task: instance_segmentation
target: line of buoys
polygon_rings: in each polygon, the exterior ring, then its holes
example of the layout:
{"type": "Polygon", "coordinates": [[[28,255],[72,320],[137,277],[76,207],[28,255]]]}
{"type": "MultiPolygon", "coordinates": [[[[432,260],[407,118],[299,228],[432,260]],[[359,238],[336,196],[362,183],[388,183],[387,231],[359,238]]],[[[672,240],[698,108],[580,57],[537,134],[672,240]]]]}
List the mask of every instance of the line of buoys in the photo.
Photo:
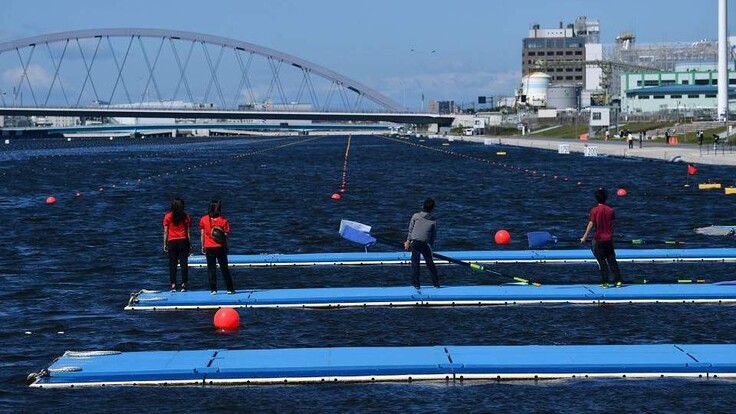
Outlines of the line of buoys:
{"type": "MultiPolygon", "coordinates": [[[[522,167],[509,164],[498,161],[494,161],[476,156],[473,156],[452,151],[441,148],[437,148],[426,145],[400,140],[386,136],[381,135],[382,138],[404,144],[413,146],[424,149],[442,153],[485,163],[514,171],[522,171],[522,167]]],[[[555,181],[570,182],[575,183],[576,186],[583,186],[583,181],[572,181],[567,177],[551,174],[541,173],[535,169],[527,168],[523,170],[529,177],[539,177],[555,181]]]]}
{"type": "MultiPolygon", "coordinates": [[[[139,185],[146,180],[150,181],[159,178],[165,178],[180,173],[184,173],[199,168],[208,167],[221,164],[228,160],[235,160],[287,147],[304,143],[322,138],[320,137],[310,137],[302,140],[287,143],[234,155],[229,157],[208,162],[192,165],[176,170],[169,172],[151,175],[143,177],[139,177],[134,181],[126,181],[125,186],[129,187],[139,185]]],[[[105,193],[106,189],[116,189],[119,185],[114,184],[105,184],[98,187],[96,194],[101,194],[105,193]]],[[[79,198],[83,193],[78,190],[74,192],[74,198],[79,198]]]]}
{"type": "Polygon", "coordinates": [[[343,167],[342,172],[341,181],[339,190],[331,195],[331,200],[340,200],[342,197],[340,193],[344,193],[346,191],[347,173],[347,166],[351,141],[351,135],[349,135],[347,141],[346,150],[345,150],[343,167]]]}

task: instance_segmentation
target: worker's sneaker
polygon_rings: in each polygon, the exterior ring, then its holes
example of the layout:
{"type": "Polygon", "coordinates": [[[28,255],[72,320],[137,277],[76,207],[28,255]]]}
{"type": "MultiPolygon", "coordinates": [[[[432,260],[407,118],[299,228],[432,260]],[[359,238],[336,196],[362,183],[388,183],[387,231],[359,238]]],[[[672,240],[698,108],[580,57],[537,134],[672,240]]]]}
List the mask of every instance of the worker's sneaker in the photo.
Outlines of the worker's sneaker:
{"type": "Polygon", "coordinates": [[[601,283],[600,286],[601,288],[605,288],[604,289],[609,287],[609,283],[601,283]]]}

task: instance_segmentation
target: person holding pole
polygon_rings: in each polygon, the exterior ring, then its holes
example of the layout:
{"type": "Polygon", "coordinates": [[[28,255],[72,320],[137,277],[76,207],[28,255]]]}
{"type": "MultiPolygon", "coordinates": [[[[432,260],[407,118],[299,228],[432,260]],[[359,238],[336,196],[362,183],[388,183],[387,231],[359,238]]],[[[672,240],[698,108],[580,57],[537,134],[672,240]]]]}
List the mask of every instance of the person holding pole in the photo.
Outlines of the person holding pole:
{"type": "Polygon", "coordinates": [[[435,206],[435,202],[431,197],[424,200],[422,211],[414,214],[411,218],[409,225],[407,238],[404,244],[404,250],[411,250],[411,261],[412,269],[411,278],[412,284],[418,291],[420,288],[420,281],[419,277],[420,269],[420,255],[423,257],[428,268],[435,288],[440,288],[439,279],[435,264],[433,260],[432,247],[436,234],[436,218],[431,214],[435,206]]]}

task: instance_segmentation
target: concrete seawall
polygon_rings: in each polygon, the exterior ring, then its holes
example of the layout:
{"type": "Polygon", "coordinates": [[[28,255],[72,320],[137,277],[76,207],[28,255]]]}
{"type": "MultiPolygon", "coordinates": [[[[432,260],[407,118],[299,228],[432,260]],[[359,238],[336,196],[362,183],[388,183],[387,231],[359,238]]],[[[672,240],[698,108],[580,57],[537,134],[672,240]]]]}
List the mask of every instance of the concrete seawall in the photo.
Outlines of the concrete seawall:
{"type": "Polygon", "coordinates": [[[435,137],[452,141],[478,142],[549,150],[557,152],[561,145],[566,145],[570,153],[585,153],[587,147],[589,151],[595,151],[599,155],[623,157],[633,157],[644,158],[669,162],[681,162],[699,164],[726,165],[736,165],[736,152],[731,152],[730,147],[719,147],[717,153],[714,153],[712,144],[704,144],[702,148],[694,144],[687,144],[667,145],[662,143],[648,142],[643,142],[643,148],[639,148],[638,140],[635,140],[633,149],[629,149],[627,143],[621,140],[602,141],[598,140],[590,141],[583,141],[572,139],[536,138],[520,137],[462,136],[435,136],[435,137]]]}

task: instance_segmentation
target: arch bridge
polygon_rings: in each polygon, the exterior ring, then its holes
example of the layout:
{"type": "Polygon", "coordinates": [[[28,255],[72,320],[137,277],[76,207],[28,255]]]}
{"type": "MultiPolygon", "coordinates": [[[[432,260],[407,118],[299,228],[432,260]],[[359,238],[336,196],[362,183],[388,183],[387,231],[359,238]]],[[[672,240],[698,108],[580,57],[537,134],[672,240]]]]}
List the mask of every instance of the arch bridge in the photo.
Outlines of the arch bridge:
{"type": "Polygon", "coordinates": [[[72,31],[42,35],[0,43],[0,115],[38,115],[106,117],[113,116],[237,119],[299,119],[349,121],[379,121],[447,124],[449,118],[423,113],[409,113],[392,99],[365,85],[327,68],[283,52],[246,42],[222,37],[185,31],[133,28],[110,28],[72,31]]]}

